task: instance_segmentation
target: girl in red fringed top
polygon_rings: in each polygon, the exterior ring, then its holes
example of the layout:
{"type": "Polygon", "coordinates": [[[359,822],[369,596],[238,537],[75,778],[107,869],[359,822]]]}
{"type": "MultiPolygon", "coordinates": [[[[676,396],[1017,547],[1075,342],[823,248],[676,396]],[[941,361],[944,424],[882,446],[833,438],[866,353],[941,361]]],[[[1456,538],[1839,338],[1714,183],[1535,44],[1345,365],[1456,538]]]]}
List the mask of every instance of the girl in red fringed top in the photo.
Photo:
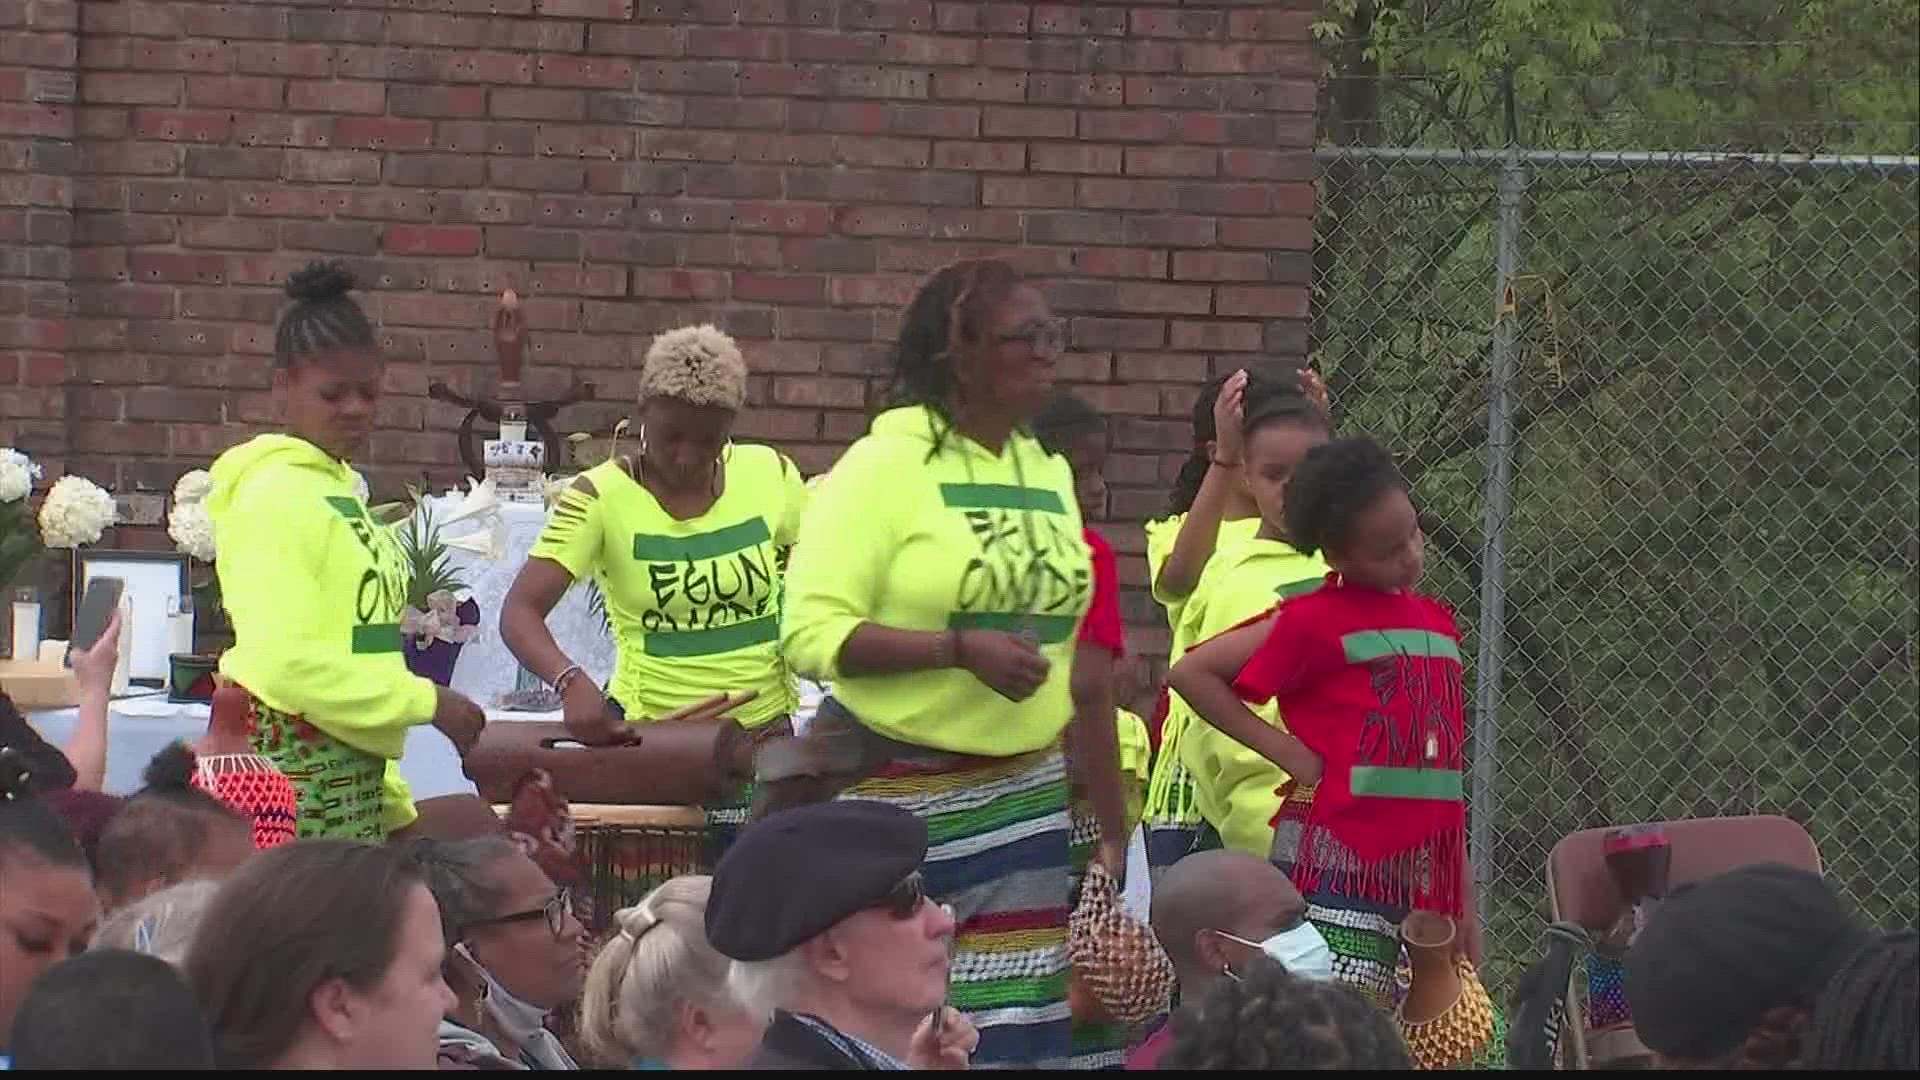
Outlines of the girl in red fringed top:
{"type": "Polygon", "coordinates": [[[1330,944],[1337,974],[1390,1005],[1400,947],[1398,927],[1411,909],[1433,910],[1460,920],[1469,906],[1462,791],[1464,694],[1458,629],[1448,607],[1413,590],[1423,570],[1424,541],[1406,484],[1388,452],[1367,438],[1346,438],[1313,449],[1298,469],[1285,496],[1285,519],[1290,541],[1303,552],[1322,551],[1333,571],[1323,588],[1284,601],[1271,612],[1195,647],[1173,669],[1169,683],[1206,721],[1274,761],[1302,784],[1318,784],[1292,871],[1314,921],[1330,944]],[[1277,699],[1291,733],[1262,722],[1245,705],[1277,699]]]}

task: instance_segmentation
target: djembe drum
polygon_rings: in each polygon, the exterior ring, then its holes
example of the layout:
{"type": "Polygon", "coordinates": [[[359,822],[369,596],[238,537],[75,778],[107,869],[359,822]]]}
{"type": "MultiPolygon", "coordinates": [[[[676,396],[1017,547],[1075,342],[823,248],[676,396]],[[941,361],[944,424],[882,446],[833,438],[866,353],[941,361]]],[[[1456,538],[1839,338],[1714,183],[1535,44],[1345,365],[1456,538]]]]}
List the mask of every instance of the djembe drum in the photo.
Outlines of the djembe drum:
{"type": "Polygon", "coordinates": [[[589,804],[573,806],[575,829],[592,896],[593,925],[589,928],[597,935],[609,927],[614,911],[637,904],[650,890],[678,875],[711,873],[712,867],[706,864],[706,815],[700,807],[589,804]]]}

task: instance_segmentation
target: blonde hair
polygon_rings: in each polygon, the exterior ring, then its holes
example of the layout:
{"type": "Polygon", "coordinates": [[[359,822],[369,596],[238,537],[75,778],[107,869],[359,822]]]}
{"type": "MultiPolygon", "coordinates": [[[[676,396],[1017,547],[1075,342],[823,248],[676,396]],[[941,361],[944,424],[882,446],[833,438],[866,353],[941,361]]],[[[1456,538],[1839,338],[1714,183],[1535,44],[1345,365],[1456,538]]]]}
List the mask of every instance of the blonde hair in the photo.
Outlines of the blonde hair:
{"type": "Polygon", "coordinates": [[[747,369],[741,350],[731,337],[714,326],[702,324],[668,331],[657,336],[646,353],[640,377],[640,400],[657,396],[670,397],[693,405],[714,406],[736,410],[745,402],[747,369]]]}
{"type": "Polygon", "coordinates": [[[654,889],[638,905],[620,910],[614,917],[617,930],[597,954],[586,979],[580,1012],[581,1033],[591,1055],[605,1065],[624,1067],[636,1056],[663,1060],[673,1045],[680,1002],[700,1007],[740,1008],[731,986],[732,962],[713,949],[704,935],[704,915],[712,880],[708,875],[688,875],[673,878],[654,889]]]}
{"type": "Polygon", "coordinates": [[[219,888],[220,882],[208,880],[191,880],[153,893],[113,913],[99,928],[92,944],[96,948],[118,948],[151,954],[177,967],[182,964],[206,909],[219,888]]]}

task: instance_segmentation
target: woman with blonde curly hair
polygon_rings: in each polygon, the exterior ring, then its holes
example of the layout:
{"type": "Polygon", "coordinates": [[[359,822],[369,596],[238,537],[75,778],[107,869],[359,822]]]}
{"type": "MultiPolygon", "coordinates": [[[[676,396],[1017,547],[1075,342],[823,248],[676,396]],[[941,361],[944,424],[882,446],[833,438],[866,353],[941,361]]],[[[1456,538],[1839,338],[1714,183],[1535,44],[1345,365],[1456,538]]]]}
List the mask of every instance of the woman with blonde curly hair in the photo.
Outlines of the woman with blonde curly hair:
{"type": "MultiPolygon", "coordinates": [[[[642,364],[640,412],[631,450],[585,472],[558,498],[547,524],[505,600],[500,625],[503,638],[521,664],[559,692],[568,731],[591,746],[624,743],[638,735],[634,726],[687,711],[724,694],[732,716],[754,731],[783,730],[795,706],[795,689],[779,650],[781,556],[794,541],[806,496],[801,475],[791,460],[768,445],[736,444],[731,435],[746,393],[747,365],[732,337],[704,324],[670,331],[655,338],[642,364]],[[556,643],[544,620],[567,590],[582,577],[594,580],[601,590],[618,650],[611,685],[603,690],[556,643]]],[[[716,809],[715,824],[726,828],[744,820],[745,792],[732,806],[716,809]]]]}
{"type": "Polygon", "coordinates": [[[588,974],[580,1012],[581,1032],[590,1054],[603,1067],[645,1069],[739,1069],[757,1047],[766,1022],[742,1001],[732,974],[732,962],[714,950],[705,937],[704,918],[712,878],[690,874],[664,882],[635,906],[623,909],[614,916],[617,932],[603,945],[588,974]]]}

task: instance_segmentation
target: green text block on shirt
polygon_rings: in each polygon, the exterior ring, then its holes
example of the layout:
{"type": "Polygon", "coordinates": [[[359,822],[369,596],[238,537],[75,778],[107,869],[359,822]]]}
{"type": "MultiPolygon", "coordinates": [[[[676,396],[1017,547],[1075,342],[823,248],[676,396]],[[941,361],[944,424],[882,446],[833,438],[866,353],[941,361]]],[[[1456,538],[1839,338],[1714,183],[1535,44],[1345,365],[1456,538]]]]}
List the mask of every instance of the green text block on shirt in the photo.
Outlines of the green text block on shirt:
{"type": "Polygon", "coordinates": [[[754,517],[718,530],[686,536],[635,534],[633,542],[633,556],[637,561],[658,562],[685,562],[716,558],[755,547],[772,539],[764,518],[754,517]]]}
{"type": "Polygon", "coordinates": [[[1400,656],[1450,659],[1458,663],[1461,659],[1456,641],[1446,635],[1422,629],[1386,629],[1355,632],[1342,636],[1341,643],[1348,663],[1362,663],[1382,658],[1400,656]]]}
{"type": "Polygon", "coordinates": [[[1463,791],[1461,772],[1453,770],[1366,766],[1356,766],[1351,769],[1350,788],[1354,795],[1396,798],[1460,801],[1463,791]]]}
{"type": "Polygon", "coordinates": [[[947,507],[957,509],[996,509],[1034,511],[1058,514],[1065,514],[1065,506],[1059,493],[1048,489],[998,484],[955,484],[940,484],[941,497],[947,507]]]}
{"type": "Polygon", "coordinates": [[[955,612],[948,617],[948,628],[955,630],[992,630],[1016,635],[1031,629],[1040,644],[1055,645],[1070,640],[1078,627],[1078,616],[1059,616],[988,612],[955,612]]]}
{"type": "Polygon", "coordinates": [[[645,652],[650,656],[664,658],[679,658],[717,655],[776,641],[779,635],[778,616],[768,615],[762,617],[725,626],[681,631],[656,631],[645,634],[645,652]]]}

